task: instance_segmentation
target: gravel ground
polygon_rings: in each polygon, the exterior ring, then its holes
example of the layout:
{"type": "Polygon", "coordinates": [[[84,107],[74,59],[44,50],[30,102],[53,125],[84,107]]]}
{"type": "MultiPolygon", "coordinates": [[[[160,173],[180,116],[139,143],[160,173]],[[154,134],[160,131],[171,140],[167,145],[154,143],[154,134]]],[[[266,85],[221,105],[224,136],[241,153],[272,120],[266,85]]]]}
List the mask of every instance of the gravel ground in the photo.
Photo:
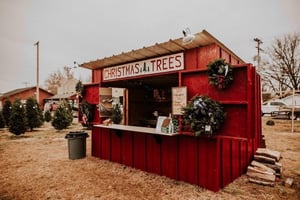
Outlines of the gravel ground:
{"type": "MultiPolygon", "coordinates": [[[[82,130],[81,125],[73,124],[69,129],[58,132],[46,122],[42,127],[18,137],[10,133],[5,129],[0,130],[0,199],[86,199],[162,199],[269,199],[300,199],[300,130],[296,133],[289,133],[289,120],[275,120],[275,126],[270,127],[263,125],[263,130],[268,148],[280,151],[283,157],[280,162],[283,164],[284,169],[282,178],[276,183],[275,187],[264,186],[253,184],[248,182],[245,174],[223,189],[216,193],[198,187],[193,185],[138,170],[118,164],[99,159],[91,156],[91,137],[87,138],[87,154],[86,158],[74,160],[69,160],[67,141],[64,137],[69,131],[82,130]],[[287,177],[294,178],[294,183],[291,189],[284,187],[282,183],[287,177]]],[[[300,121],[295,124],[300,128],[300,121]]],[[[268,119],[264,117],[263,124],[268,119]]],[[[91,131],[87,131],[90,136],[91,131]]]]}

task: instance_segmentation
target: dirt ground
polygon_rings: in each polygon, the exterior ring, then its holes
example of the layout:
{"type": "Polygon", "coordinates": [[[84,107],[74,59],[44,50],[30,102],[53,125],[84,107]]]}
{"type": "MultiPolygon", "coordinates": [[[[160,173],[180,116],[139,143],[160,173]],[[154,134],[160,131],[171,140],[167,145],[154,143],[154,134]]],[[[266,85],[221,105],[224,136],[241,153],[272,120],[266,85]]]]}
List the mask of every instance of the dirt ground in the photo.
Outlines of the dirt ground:
{"type": "MultiPolygon", "coordinates": [[[[64,138],[65,134],[73,130],[82,130],[81,125],[73,124],[69,129],[59,132],[55,130],[47,123],[41,128],[39,128],[32,132],[27,132],[20,137],[16,137],[5,129],[0,130],[0,200],[19,199],[120,199],[169,199],[272,199],[300,199],[300,121],[296,121],[295,125],[295,133],[291,133],[291,120],[275,120],[275,126],[265,126],[268,117],[263,117],[263,133],[265,137],[267,147],[273,150],[281,151],[282,157],[280,161],[284,167],[283,176],[274,187],[264,186],[254,184],[247,181],[246,174],[240,177],[223,189],[216,193],[198,187],[187,183],[177,181],[164,177],[148,173],[118,164],[99,159],[91,156],[90,136],[87,141],[87,157],[82,159],[73,160],[69,160],[67,140],[64,138]],[[286,188],[283,184],[287,177],[295,179],[292,188],[286,188]]],[[[87,131],[89,136],[91,131],[87,131]]]]}

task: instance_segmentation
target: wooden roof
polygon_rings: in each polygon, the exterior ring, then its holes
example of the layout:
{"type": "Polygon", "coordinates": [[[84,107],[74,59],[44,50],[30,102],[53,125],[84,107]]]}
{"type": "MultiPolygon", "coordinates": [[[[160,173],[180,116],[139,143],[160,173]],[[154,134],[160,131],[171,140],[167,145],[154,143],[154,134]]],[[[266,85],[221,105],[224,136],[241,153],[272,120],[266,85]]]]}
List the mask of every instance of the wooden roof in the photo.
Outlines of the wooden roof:
{"type": "Polygon", "coordinates": [[[233,55],[238,59],[245,62],[213,36],[205,30],[195,34],[195,38],[192,42],[187,44],[183,44],[182,41],[183,37],[176,39],[171,39],[168,41],[161,43],[157,43],[151,46],[145,47],[127,52],[123,52],[117,55],[113,55],[109,57],[100,58],[94,61],[87,62],[79,65],[81,67],[91,69],[96,69],[101,68],[118,65],[151,58],[176,53],[195,48],[212,44],[216,44],[233,55]]]}

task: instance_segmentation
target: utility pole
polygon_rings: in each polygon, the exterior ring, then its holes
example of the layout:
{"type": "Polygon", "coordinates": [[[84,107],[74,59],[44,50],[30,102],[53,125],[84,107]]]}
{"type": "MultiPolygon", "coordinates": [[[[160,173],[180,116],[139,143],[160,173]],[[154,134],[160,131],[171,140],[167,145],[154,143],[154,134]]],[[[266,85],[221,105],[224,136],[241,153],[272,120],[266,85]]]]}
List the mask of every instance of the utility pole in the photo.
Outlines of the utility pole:
{"type": "MultiPolygon", "coordinates": [[[[254,38],[253,40],[257,43],[256,49],[257,47],[257,69],[258,73],[260,69],[260,51],[262,51],[262,48],[261,50],[260,46],[263,42],[258,38],[254,38]]],[[[263,91],[261,85],[260,87],[260,91],[261,95],[260,93],[261,101],[261,105],[263,102],[263,91]]],[[[260,78],[260,85],[261,83],[261,76],[260,78]]]]}
{"type": "Polygon", "coordinates": [[[38,41],[33,45],[36,46],[37,46],[37,66],[36,81],[36,99],[39,105],[40,101],[39,103],[39,41],[38,41]]]}
{"type": "Polygon", "coordinates": [[[263,42],[258,38],[254,38],[254,40],[257,44],[256,49],[257,47],[257,67],[259,70],[260,66],[260,51],[262,51],[262,48],[261,50],[260,46],[263,42]]]}

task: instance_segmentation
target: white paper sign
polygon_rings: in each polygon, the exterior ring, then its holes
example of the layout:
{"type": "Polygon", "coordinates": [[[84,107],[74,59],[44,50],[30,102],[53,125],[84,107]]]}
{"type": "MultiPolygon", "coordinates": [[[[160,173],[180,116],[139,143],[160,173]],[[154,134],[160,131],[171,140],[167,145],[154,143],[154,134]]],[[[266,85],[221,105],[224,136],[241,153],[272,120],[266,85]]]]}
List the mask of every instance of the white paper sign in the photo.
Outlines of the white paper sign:
{"type": "Polygon", "coordinates": [[[187,87],[173,87],[172,90],[172,114],[175,115],[182,115],[182,107],[185,107],[187,104],[187,87]]]}
{"type": "Polygon", "coordinates": [[[161,128],[164,121],[167,117],[165,116],[159,116],[157,120],[156,128],[156,132],[159,133],[161,132],[161,128]]]}

